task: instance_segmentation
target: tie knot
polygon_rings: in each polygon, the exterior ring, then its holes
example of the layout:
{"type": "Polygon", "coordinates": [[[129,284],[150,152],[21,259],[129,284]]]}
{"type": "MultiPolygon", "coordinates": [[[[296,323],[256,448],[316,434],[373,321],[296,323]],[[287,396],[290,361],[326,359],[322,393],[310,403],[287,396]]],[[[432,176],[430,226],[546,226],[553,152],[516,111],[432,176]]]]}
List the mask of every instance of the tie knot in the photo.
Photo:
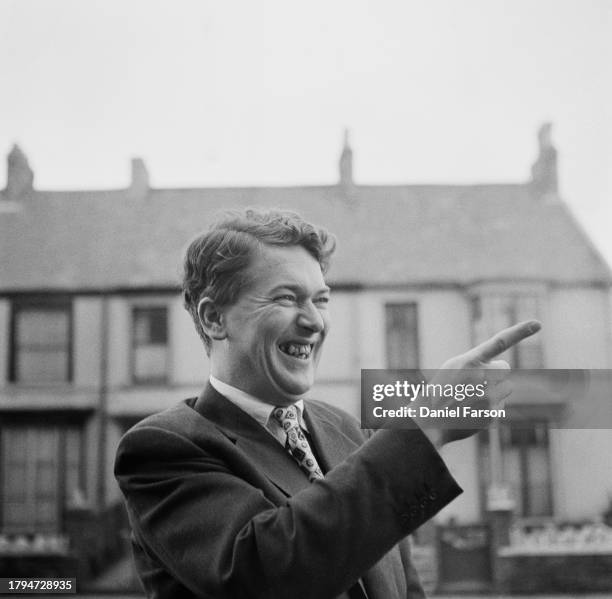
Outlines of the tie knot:
{"type": "Polygon", "coordinates": [[[291,405],[286,407],[278,407],[274,408],[272,414],[275,419],[282,427],[285,431],[295,426],[299,426],[298,419],[297,409],[295,405],[291,405]]]}

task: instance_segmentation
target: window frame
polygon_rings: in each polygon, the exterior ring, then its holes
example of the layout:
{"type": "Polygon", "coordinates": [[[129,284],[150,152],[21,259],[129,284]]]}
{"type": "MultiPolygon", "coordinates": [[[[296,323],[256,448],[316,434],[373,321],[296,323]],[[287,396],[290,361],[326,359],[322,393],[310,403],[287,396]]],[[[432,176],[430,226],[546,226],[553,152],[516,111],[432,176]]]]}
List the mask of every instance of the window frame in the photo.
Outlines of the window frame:
{"type": "Polygon", "coordinates": [[[383,305],[384,329],[385,359],[385,367],[388,369],[395,369],[416,370],[421,367],[421,340],[420,329],[419,306],[419,302],[412,300],[407,300],[403,301],[398,299],[394,300],[385,301],[383,305]],[[393,366],[390,357],[389,328],[389,308],[408,307],[413,308],[415,325],[414,330],[414,344],[416,359],[416,364],[409,366],[404,365],[400,366],[393,366]]]}
{"type": "Polygon", "coordinates": [[[10,335],[8,369],[7,381],[11,384],[29,386],[60,385],[71,384],[74,379],[74,306],[71,296],[42,296],[36,295],[13,298],[10,303],[10,335]],[[67,360],[65,376],[60,380],[47,381],[19,380],[17,371],[18,365],[18,321],[19,313],[25,311],[48,311],[66,312],[68,319],[66,346],[67,360]]]}
{"type": "Polygon", "coordinates": [[[167,385],[170,380],[170,365],[171,361],[170,348],[170,307],[167,302],[152,302],[135,302],[130,305],[130,345],[129,352],[130,356],[129,365],[129,373],[131,384],[135,386],[146,386],[167,385]],[[138,377],[136,371],[136,355],[137,351],[136,326],[136,313],[139,311],[152,311],[155,310],[164,310],[166,319],[165,328],[165,337],[166,358],[165,369],[162,375],[151,377],[138,377]]]}
{"type": "MultiPolygon", "coordinates": [[[[546,483],[547,502],[549,507],[549,514],[519,514],[519,508],[523,509],[528,508],[531,512],[533,508],[533,491],[530,486],[529,444],[525,442],[526,433],[521,434],[520,431],[532,430],[532,427],[526,427],[524,423],[520,423],[513,427],[511,422],[502,425],[505,430],[500,430],[500,438],[502,461],[506,459],[504,455],[508,448],[514,446],[518,452],[520,481],[519,496],[515,497],[516,505],[515,516],[523,521],[538,520],[546,520],[554,517],[555,513],[554,478],[554,462],[552,458],[551,437],[552,422],[545,418],[539,418],[531,423],[534,431],[537,427],[545,426],[546,444],[541,446],[546,449],[547,468],[548,472],[546,483]],[[507,442],[507,437],[518,432],[522,443],[513,445],[507,442]]],[[[491,459],[489,441],[489,433],[488,428],[477,435],[478,450],[479,490],[481,505],[486,507],[487,487],[490,483],[489,476],[491,459]]],[[[504,479],[507,483],[507,476],[504,472],[504,479]]]]}
{"type": "MultiPolygon", "coordinates": [[[[75,431],[78,435],[78,444],[79,460],[76,472],[79,488],[89,497],[87,474],[87,448],[85,424],[81,416],[71,415],[58,415],[54,413],[47,413],[36,418],[24,414],[12,416],[3,421],[3,425],[0,429],[0,448],[4,442],[3,438],[7,431],[20,431],[22,434],[29,430],[39,430],[56,431],[58,435],[56,453],[54,457],[57,476],[55,481],[57,510],[56,517],[56,527],[58,532],[65,532],[65,513],[71,498],[66,487],[67,482],[68,444],[68,434],[75,431]]],[[[0,534],[27,534],[40,532],[40,529],[16,530],[6,528],[4,506],[6,500],[3,493],[0,493],[0,534]]],[[[6,473],[4,460],[0,458],[0,490],[4,489],[6,473]]]]}

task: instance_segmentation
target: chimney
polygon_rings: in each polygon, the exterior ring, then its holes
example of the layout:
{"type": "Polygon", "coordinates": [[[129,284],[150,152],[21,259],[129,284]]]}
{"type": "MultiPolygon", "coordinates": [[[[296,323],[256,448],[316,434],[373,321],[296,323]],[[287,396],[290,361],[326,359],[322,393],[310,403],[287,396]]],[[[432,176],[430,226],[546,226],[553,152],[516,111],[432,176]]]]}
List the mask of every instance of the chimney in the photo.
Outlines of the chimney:
{"type": "Polygon", "coordinates": [[[531,184],[538,196],[550,199],[558,199],[557,149],[553,146],[551,139],[552,123],[545,123],[538,129],[538,136],[539,154],[531,169],[531,184]]]}
{"type": "Polygon", "coordinates": [[[131,177],[130,190],[133,194],[138,196],[142,195],[146,195],[150,187],[149,174],[146,166],[142,158],[134,157],[131,161],[131,177]]]}
{"type": "Polygon", "coordinates": [[[349,186],[353,185],[353,153],[349,143],[349,133],[348,129],[345,129],[343,147],[339,162],[339,184],[342,186],[349,186]]]}
{"type": "Polygon", "coordinates": [[[34,174],[28,163],[27,158],[21,149],[15,144],[7,157],[7,170],[6,195],[9,199],[15,199],[33,190],[33,184],[34,174]]]}

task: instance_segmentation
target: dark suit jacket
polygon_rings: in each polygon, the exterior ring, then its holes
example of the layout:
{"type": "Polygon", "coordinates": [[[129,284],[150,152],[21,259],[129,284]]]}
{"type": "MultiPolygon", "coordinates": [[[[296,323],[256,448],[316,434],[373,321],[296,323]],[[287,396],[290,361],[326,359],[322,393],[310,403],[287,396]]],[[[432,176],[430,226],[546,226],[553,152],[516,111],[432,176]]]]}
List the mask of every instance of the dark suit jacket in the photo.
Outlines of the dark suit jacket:
{"type": "Polygon", "coordinates": [[[407,536],[461,492],[432,445],[419,430],[380,431],[369,437],[349,415],[322,402],[306,401],[305,416],[314,447],[327,473],[324,479],[311,483],[286,450],[251,417],[208,386],[200,397],[187,400],[173,408],[145,419],[125,434],[118,449],[115,473],[126,499],[133,532],[133,543],[137,569],[149,597],[174,599],[178,597],[326,599],[341,596],[360,577],[370,599],[416,598],[424,596],[409,557],[407,536]]]}

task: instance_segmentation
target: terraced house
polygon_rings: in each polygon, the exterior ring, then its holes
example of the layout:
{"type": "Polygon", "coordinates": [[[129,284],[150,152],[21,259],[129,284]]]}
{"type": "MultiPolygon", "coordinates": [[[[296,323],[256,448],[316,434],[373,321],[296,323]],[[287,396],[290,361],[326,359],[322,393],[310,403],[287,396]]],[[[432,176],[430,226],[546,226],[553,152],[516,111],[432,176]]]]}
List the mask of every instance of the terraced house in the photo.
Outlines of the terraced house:
{"type": "MultiPolygon", "coordinates": [[[[248,207],[292,209],[336,234],[339,245],[328,279],[333,289],[333,325],[320,366],[316,394],[359,416],[360,368],[432,368],[513,321],[535,317],[543,322],[543,332],[520,345],[506,358],[521,368],[610,368],[612,364],[610,297],[611,271],[558,194],[556,155],[547,126],[540,131],[538,156],[526,182],[473,185],[360,185],[353,181],[352,152],[346,139],[339,162],[339,182],[321,186],[152,189],[144,162],[134,159],[130,187],[118,190],[53,192],[36,189],[26,155],[16,146],[8,156],[7,184],[0,198],[0,564],[52,556],[76,559],[84,577],[100,575],[126,547],[121,499],[112,475],[113,454],[121,434],[139,419],[198,392],[207,374],[207,359],[178,292],[183,247],[222,209],[248,207]]],[[[484,434],[462,442],[462,450],[449,453],[449,463],[466,492],[437,517],[441,525],[465,526],[481,524],[487,517],[487,491],[494,482],[509,488],[513,517],[524,523],[597,520],[607,509],[612,487],[609,466],[612,443],[608,430],[558,430],[559,424],[568,427],[562,397],[534,404],[524,395],[515,401],[532,415],[532,426],[518,430],[505,426],[493,438],[484,434]]],[[[461,582],[461,575],[447,563],[436,574],[444,583],[461,582]]],[[[486,568],[469,576],[487,581],[486,568]]]]}

